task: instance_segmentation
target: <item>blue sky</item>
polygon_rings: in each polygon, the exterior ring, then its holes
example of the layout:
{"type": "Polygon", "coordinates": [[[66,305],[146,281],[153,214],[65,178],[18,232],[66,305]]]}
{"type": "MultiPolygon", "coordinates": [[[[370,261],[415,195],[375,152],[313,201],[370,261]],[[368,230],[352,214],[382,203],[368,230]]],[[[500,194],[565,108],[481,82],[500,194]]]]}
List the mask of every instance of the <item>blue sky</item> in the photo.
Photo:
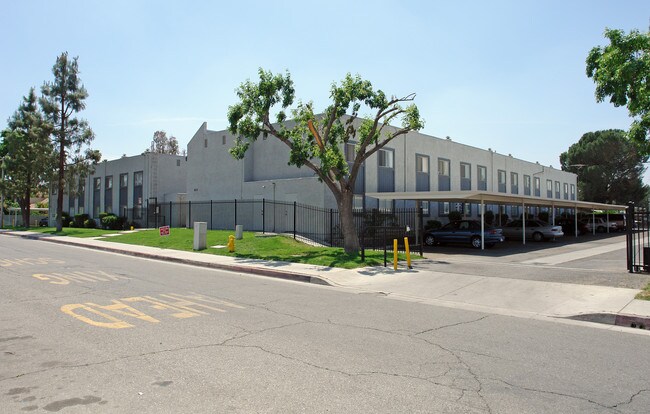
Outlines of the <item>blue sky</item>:
{"type": "Polygon", "coordinates": [[[387,93],[402,96],[413,92],[426,124],[422,132],[525,159],[559,167],[559,155],[586,132],[612,128],[628,129],[630,122],[625,109],[594,101],[594,83],[585,75],[585,59],[592,46],[605,45],[604,28],[648,30],[650,11],[649,1],[432,1],[245,1],[229,2],[207,1],[3,1],[0,22],[0,47],[3,57],[0,80],[0,129],[30,89],[52,79],[51,67],[62,51],[78,56],[82,79],[90,95],[80,116],[88,120],[96,135],[93,145],[108,159],[139,154],[150,145],[154,131],[162,129],[177,137],[183,148],[204,120],[212,130],[225,129],[227,108],[237,100],[234,91],[243,80],[255,78],[259,66],[274,71],[291,71],[298,99],[312,101],[319,112],[328,105],[330,84],[350,73],[359,74],[387,93]]]}

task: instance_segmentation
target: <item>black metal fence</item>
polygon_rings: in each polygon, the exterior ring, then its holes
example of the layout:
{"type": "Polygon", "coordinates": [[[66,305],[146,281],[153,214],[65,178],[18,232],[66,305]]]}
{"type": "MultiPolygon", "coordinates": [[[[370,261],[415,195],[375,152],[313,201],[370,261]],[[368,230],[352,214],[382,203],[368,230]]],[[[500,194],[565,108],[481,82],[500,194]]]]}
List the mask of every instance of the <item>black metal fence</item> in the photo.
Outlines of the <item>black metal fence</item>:
{"type": "Polygon", "coordinates": [[[634,203],[630,203],[627,210],[626,217],[627,247],[627,267],[629,272],[650,272],[650,209],[635,207],[634,203]]]}
{"type": "MultiPolygon", "coordinates": [[[[122,214],[131,222],[141,227],[154,228],[163,226],[192,228],[194,222],[206,222],[209,230],[234,230],[236,225],[243,225],[245,230],[267,233],[291,233],[295,239],[299,236],[326,246],[343,247],[343,238],[338,210],[321,208],[293,202],[261,200],[242,200],[160,203],[147,201],[142,208],[126,209],[122,214]]],[[[420,253],[423,245],[415,236],[423,233],[422,214],[416,209],[399,209],[388,211],[358,209],[353,212],[354,222],[363,248],[374,249],[384,249],[387,245],[392,252],[394,238],[398,238],[400,251],[404,251],[403,237],[408,237],[414,248],[419,245],[420,253]]]]}

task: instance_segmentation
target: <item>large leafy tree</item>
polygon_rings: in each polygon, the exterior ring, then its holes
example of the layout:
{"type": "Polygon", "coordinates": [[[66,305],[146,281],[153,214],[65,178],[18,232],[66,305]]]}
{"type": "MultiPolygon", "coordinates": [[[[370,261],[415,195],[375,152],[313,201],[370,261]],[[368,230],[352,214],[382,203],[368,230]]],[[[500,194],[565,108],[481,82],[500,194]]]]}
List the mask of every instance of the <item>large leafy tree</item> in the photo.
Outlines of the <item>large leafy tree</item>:
{"type": "Polygon", "coordinates": [[[560,161],[563,170],[576,173],[578,177],[579,198],[586,200],[604,203],[625,203],[629,201],[640,202],[644,200],[648,194],[648,186],[643,184],[644,163],[648,157],[641,154],[635,144],[626,139],[626,133],[621,130],[604,130],[584,134],[578,142],[574,144],[565,152],[560,155],[560,161]]]}
{"type": "Polygon", "coordinates": [[[607,98],[616,106],[626,106],[629,114],[634,119],[628,134],[629,138],[638,144],[644,153],[650,154],[649,134],[650,130],[650,32],[644,34],[634,29],[628,34],[620,30],[606,29],[605,35],[610,41],[609,45],[602,47],[594,47],[590,52],[586,61],[586,70],[588,77],[592,78],[596,84],[596,98],[599,103],[607,98]]]}
{"type": "Polygon", "coordinates": [[[345,251],[349,253],[359,252],[360,245],[353,218],[353,188],[363,162],[397,137],[422,128],[423,123],[416,105],[412,104],[415,94],[400,97],[388,97],[380,90],[375,90],[369,81],[348,74],[339,84],[335,83],[330,88],[331,104],[319,115],[314,114],[311,102],[305,104],[298,102],[294,109],[295,92],[293,82],[288,71],[284,76],[260,69],[258,82],[247,80],[237,90],[239,101],[228,108],[229,130],[238,137],[230,153],[237,159],[242,159],[250,143],[262,136],[273,136],[285,144],[289,152],[289,165],[310,168],[329,189],[335,197],[339,211],[345,251]],[[355,156],[353,162],[347,163],[343,148],[346,143],[355,143],[355,156]],[[361,108],[372,113],[368,118],[358,118],[361,108]],[[288,109],[294,122],[286,123],[288,109]],[[387,127],[389,123],[398,123],[400,127],[394,128],[387,127]],[[275,122],[271,119],[273,111],[275,122]]]}
{"type": "Polygon", "coordinates": [[[79,77],[78,61],[77,57],[70,59],[67,52],[58,56],[52,70],[54,77],[54,82],[45,82],[42,88],[41,106],[49,122],[53,123],[54,129],[52,134],[58,157],[56,182],[57,194],[57,231],[62,231],[62,216],[63,194],[68,181],[71,192],[78,187],[75,181],[78,177],[83,177],[101,157],[99,152],[88,147],[95,137],[86,120],[76,118],[75,114],[86,108],[85,100],[88,94],[79,77]]]}
{"type": "Polygon", "coordinates": [[[50,140],[52,125],[46,121],[38,106],[38,101],[33,87],[27,96],[23,97],[23,101],[17,110],[8,121],[8,126],[1,134],[6,155],[5,160],[6,174],[4,182],[0,183],[3,194],[18,201],[25,226],[29,228],[30,210],[30,198],[37,193],[41,193],[47,191],[47,183],[51,175],[54,161],[52,144],[50,140]]]}
{"type": "Polygon", "coordinates": [[[167,132],[160,130],[154,132],[153,139],[151,144],[151,148],[146,150],[145,152],[150,152],[162,154],[166,154],[179,155],[179,146],[177,138],[173,136],[167,138],[167,132]]]}

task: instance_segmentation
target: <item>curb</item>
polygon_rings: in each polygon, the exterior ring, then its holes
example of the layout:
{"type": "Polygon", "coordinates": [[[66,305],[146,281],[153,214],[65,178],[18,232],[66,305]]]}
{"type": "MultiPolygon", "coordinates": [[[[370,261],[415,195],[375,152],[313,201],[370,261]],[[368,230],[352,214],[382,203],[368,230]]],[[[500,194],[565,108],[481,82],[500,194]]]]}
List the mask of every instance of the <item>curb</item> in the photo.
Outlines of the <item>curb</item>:
{"type": "Polygon", "coordinates": [[[619,314],[611,313],[592,313],[590,314],[582,314],[566,317],[566,319],[571,319],[581,321],[591,322],[639,329],[646,330],[650,330],[650,317],[636,315],[617,313],[619,314]]]}
{"type": "Polygon", "coordinates": [[[70,240],[55,240],[35,234],[22,235],[9,232],[0,232],[0,234],[6,234],[15,237],[73,246],[142,258],[164,261],[200,267],[244,273],[275,278],[329,286],[333,286],[330,282],[325,279],[315,276],[297,273],[254,267],[238,265],[232,265],[216,263],[207,263],[202,261],[169,257],[157,254],[137,252],[105,246],[97,246],[80,243],[70,240]]]}

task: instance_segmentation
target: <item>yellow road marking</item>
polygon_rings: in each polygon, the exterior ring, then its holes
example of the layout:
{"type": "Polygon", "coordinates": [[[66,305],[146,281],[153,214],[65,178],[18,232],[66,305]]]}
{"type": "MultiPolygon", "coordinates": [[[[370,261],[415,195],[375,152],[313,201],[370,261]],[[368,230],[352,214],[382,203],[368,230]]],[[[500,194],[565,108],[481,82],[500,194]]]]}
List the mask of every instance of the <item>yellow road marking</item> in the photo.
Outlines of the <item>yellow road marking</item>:
{"type": "Polygon", "coordinates": [[[64,264],[65,262],[61,260],[52,258],[42,257],[40,258],[18,258],[4,259],[0,259],[0,267],[21,266],[33,266],[37,265],[58,264],[64,264]]]}
{"type": "MultiPolygon", "coordinates": [[[[113,315],[115,314],[124,317],[151,323],[157,323],[161,321],[132,306],[138,303],[159,311],[172,311],[168,314],[175,318],[182,319],[211,314],[205,310],[223,313],[225,310],[211,305],[217,304],[236,309],[245,309],[245,307],[229,302],[195,293],[188,295],[171,293],[158,295],[164,299],[147,296],[113,299],[110,304],[100,304],[89,302],[81,304],[70,304],[64,305],[60,308],[62,312],[93,326],[112,329],[122,329],[136,326],[113,315]]],[[[34,275],[35,278],[50,277],[52,275],[34,275]]]]}
{"type": "Polygon", "coordinates": [[[33,274],[32,277],[43,281],[47,281],[52,284],[61,285],[67,285],[71,282],[81,283],[86,282],[100,282],[115,281],[123,279],[131,279],[125,276],[113,275],[103,271],[87,271],[82,272],[78,271],[69,273],[63,273],[33,274]]]}

